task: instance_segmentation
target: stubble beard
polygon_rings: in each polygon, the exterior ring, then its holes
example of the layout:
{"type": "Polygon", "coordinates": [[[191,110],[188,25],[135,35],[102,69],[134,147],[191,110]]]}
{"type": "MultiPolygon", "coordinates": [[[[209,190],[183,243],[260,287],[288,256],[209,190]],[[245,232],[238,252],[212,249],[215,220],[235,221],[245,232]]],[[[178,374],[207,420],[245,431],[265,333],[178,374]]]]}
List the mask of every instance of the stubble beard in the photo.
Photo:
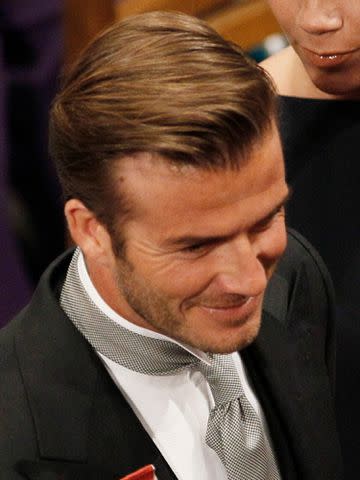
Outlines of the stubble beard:
{"type": "MultiPolygon", "coordinates": [[[[199,333],[196,325],[191,325],[189,319],[180,313],[173,312],[170,306],[170,299],[162,297],[137,277],[132,265],[126,260],[120,259],[118,263],[117,282],[119,293],[125,300],[134,313],[134,317],[126,319],[141,327],[160,333],[194,348],[209,353],[226,354],[241,350],[253,342],[257,335],[260,327],[260,320],[261,312],[256,311],[253,315],[257,318],[250,318],[245,321],[247,325],[243,328],[239,326],[239,335],[235,335],[232,329],[226,335],[219,336],[216,331],[213,335],[202,335],[203,331],[199,333]]],[[[234,330],[236,324],[244,323],[234,321],[234,330]]]]}

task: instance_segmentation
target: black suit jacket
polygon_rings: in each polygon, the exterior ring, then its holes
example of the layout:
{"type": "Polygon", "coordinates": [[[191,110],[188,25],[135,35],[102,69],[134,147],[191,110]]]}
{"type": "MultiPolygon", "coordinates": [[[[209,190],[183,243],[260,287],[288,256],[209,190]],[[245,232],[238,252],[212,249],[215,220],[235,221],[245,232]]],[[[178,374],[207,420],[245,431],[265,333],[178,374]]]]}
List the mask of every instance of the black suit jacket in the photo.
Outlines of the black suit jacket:
{"type": "MultiPolygon", "coordinates": [[[[23,478],[47,480],[56,479],[105,479],[126,474],[148,463],[155,464],[159,480],[174,480],[176,477],[111,379],[94,351],[65,315],[58,303],[58,297],[71,255],[69,251],[53,263],[45,273],[30,304],[0,334],[0,412],[0,479],[12,480],[23,478]]],[[[331,283],[321,261],[309,244],[297,234],[290,232],[288,247],[269,284],[265,298],[262,325],[259,335],[255,342],[242,352],[253,385],[267,417],[283,480],[329,480],[341,478],[341,465],[333,409],[333,328],[331,283]]]]}

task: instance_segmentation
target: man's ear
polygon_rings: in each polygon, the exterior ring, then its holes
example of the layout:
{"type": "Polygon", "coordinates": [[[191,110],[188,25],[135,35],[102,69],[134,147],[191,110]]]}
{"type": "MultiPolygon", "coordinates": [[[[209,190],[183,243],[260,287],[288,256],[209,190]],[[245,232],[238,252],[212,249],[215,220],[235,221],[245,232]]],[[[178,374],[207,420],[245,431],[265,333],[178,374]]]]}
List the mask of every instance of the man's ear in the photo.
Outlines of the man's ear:
{"type": "Polygon", "coordinates": [[[112,254],[112,245],[110,236],[105,226],[100,223],[93,212],[86,207],[79,199],[71,199],[65,203],[65,214],[70,234],[73,240],[81,249],[86,259],[92,259],[102,263],[108,263],[109,258],[112,254]]]}

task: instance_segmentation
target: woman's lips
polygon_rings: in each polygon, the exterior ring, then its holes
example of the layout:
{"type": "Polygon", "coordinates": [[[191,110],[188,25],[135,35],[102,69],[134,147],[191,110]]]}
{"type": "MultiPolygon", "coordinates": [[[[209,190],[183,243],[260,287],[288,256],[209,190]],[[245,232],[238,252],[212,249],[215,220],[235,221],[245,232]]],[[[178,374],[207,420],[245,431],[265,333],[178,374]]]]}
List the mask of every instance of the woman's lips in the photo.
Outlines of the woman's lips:
{"type": "Polygon", "coordinates": [[[304,47],[299,47],[302,54],[301,56],[309,63],[317,67],[322,68],[333,68],[337,67],[350,59],[354,55],[357,50],[353,50],[340,52],[327,52],[329,53],[321,52],[315,52],[304,47]]]}

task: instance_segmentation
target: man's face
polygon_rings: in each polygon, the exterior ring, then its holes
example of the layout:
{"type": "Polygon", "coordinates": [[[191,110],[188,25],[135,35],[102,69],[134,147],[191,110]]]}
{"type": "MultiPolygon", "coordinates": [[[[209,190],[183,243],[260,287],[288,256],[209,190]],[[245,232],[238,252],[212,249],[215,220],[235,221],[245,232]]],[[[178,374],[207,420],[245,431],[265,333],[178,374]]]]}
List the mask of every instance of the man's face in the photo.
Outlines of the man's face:
{"type": "Polygon", "coordinates": [[[249,344],[255,337],[259,328],[264,291],[278,259],[286,247],[286,237],[283,206],[289,191],[284,178],[283,156],[277,132],[272,132],[249,156],[239,171],[225,170],[208,171],[189,167],[175,167],[163,160],[144,154],[122,160],[116,175],[123,191],[132,204],[132,218],[126,222],[123,229],[126,245],[125,258],[114,257],[112,277],[117,288],[100,287],[101,292],[110,306],[128,320],[143,327],[160,332],[194,347],[210,352],[232,352],[249,344]]]}
{"type": "Polygon", "coordinates": [[[284,30],[290,42],[299,56],[312,81],[319,89],[331,94],[347,96],[351,98],[360,98],[360,0],[268,0],[279,23],[284,30]]]}

